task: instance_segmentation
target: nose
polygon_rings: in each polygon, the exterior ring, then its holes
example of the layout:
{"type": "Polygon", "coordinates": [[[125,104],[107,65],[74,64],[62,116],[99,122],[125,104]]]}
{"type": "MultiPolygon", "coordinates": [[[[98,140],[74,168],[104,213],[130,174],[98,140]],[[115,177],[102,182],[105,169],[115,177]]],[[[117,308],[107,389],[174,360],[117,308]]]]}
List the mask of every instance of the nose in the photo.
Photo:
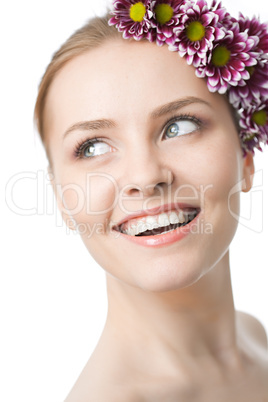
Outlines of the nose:
{"type": "Polygon", "coordinates": [[[128,196],[133,196],[141,194],[145,197],[154,195],[157,190],[166,188],[172,184],[174,180],[173,172],[169,168],[165,156],[161,154],[160,150],[151,146],[145,147],[134,150],[126,155],[127,163],[126,161],[124,172],[124,194],[128,196]]]}

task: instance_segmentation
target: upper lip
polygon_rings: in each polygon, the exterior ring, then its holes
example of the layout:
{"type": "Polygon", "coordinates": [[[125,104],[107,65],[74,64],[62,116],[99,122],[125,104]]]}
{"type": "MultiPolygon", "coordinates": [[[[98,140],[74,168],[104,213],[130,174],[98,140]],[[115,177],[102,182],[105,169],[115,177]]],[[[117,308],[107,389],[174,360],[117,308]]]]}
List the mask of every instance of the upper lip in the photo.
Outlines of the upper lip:
{"type": "Polygon", "coordinates": [[[136,211],[135,213],[126,216],[115,224],[112,227],[113,230],[120,230],[121,225],[130,220],[144,217],[148,216],[157,215],[161,213],[182,210],[186,208],[191,208],[196,209],[200,212],[200,206],[190,204],[186,203],[171,203],[173,204],[168,204],[160,205],[156,207],[149,209],[136,211]]]}

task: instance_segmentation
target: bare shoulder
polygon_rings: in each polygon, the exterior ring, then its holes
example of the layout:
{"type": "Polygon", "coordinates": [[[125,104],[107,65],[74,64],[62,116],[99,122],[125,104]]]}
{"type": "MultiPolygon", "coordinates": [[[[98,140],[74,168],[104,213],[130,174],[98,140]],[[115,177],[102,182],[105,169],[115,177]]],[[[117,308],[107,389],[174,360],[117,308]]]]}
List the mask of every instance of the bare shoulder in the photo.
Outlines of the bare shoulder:
{"type": "Polygon", "coordinates": [[[106,367],[110,365],[107,362],[95,361],[95,359],[90,359],[77,380],[64,402],[127,402],[141,402],[138,396],[130,385],[124,376],[119,377],[115,372],[112,372],[106,367]]]}
{"type": "Polygon", "coordinates": [[[73,388],[68,396],[64,402],[119,402],[142,402],[138,397],[133,394],[133,388],[131,391],[125,388],[124,385],[118,386],[103,381],[102,385],[98,384],[83,386],[79,384],[73,388]]]}
{"type": "Polygon", "coordinates": [[[252,341],[254,341],[260,346],[267,350],[268,344],[268,340],[266,331],[264,327],[260,321],[255,317],[247,313],[241,311],[237,311],[237,321],[239,325],[243,328],[246,333],[248,337],[250,337],[252,341]]]}
{"type": "MultiPolygon", "coordinates": [[[[251,315],[243,312],[237,312],[237,332],[240,346],[241,356],[243,359],[243,366],[246,371],[249,384],[255,387],[256,391],[263,393],[263,397],[268,395],[268,384],[267,380],[268,376],[268,358],[267,335],[264,327],[258,319],[251,315]]],[[[267,399],[257,399],[259,400],[268,401],[267,399]]]]}

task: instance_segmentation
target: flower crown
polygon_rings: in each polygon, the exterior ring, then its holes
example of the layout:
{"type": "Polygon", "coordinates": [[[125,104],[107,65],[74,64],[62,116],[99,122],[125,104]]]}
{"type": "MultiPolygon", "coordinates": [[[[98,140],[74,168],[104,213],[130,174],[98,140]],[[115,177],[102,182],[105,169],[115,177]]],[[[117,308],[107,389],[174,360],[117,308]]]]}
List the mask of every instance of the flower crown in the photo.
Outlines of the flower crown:
{"type": "Polygon", "coordinates": [[[222,5],[215,0],[208,6],[206,0],[145,0],[141,1],[133,0],[114,0],[109,25],[115,25],[119,32],[123,33],[124,38],[133,38],[137,40],[144,38],[161,46],[166,43],[171,51],[177,51],[181,57],[185,57],[188,64],[195,66],[197,77],[205,78],[209,91],[227,95],[230,103],[238,112],[240,129],[239,134],[244,155],[248,152],[254,153],[255,148],[262,150],[261,143],[268,144],[268,26],[255,17],[251,19],[245,17],[240,13],[238,19],[233,18],[222,5]]]}

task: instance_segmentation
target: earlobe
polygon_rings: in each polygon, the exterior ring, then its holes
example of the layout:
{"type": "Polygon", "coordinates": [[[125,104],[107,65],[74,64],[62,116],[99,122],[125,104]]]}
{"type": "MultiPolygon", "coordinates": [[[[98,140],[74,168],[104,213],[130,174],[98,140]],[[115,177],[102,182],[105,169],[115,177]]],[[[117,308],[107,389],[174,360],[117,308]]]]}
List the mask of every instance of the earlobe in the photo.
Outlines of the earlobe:
{"type": "Polygon", "coordinates": [[[245,192],[249,192],[252,187],[255,170],[254,165],[254,161],[253,154],[250,152],[248,152],[244,158],[243,163],[243,186],[242,191],[245,192]]]}
{"type": "Polygon", "coordinates": [[[49,164],[48,169],[48,177],[53,188],[54,195],[56,199],[57,205],[57,206],[66,225],[70,230],[76,231],[76,223],[74,219],[68,212],[66,208],[63,203],[62,195],[61,191],[61,187],[59,184],[57,185],[55,180],[55,176],[52,169],[49,164]]]}

